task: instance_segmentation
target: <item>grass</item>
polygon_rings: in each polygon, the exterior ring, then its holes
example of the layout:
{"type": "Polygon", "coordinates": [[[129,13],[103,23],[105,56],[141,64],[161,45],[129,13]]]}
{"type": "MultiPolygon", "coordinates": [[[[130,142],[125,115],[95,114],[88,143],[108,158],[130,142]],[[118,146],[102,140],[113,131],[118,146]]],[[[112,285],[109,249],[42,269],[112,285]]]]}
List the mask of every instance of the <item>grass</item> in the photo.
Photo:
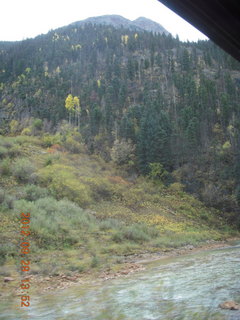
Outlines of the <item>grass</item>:
{"type": "Polygon", "coordinates": [[[29,238],[31,245],[32,273],[54,275],[64,272],[84,272],[90,270],[97,271],[106,268],[115,268],[120,261],[122,256],[144,252],[153,252],[182,246],[190,244],[195,245],[210,239],[219,240],[238,233],[225,223],[218,211],[206,208],[202,203],[182,190],[182,186],[176,183],[169,186],[157,185],[141,176],[133,182],[129,182],[126,178],[121,177],[111,163],[105,163],[101,158],[84,153],[84,147],[76,144],[72,141],[72,147],[68,150],[60,145],[52,144],[61,142],[59,138],[48,135],[42,138],[29,136],[7,137],[0,136],[0,217],[1,221],[0,230],[0,238],[2,242],[0,263],[4,271],[11,264],[12,268],[19,268],[19,254],[20,232],[19,213],[29,211],[31,215],[31,234],[29,238]]]}

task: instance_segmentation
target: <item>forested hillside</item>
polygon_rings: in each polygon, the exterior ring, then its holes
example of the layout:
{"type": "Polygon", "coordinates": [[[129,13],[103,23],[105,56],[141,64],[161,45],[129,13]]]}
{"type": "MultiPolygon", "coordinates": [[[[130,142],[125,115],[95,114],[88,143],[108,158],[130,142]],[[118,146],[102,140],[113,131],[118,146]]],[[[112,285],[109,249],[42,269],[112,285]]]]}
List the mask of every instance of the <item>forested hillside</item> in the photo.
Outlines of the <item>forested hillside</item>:
{"type": "Polygon", "coordinates": [[[184,43],[169,35],[113,27],[109,25],[96,25],[86,23],[70,25],[26,41],[11,43],[0,43],[0,106],[1,134],[44,135],[46,142],[49,138],[49,146],[57,142],[60,124],[64,120],[77,127],[83,138],[89,154],[98,154],[107,161],[111,160],[123,168],[130,176],[147,175],[163,181],[166,185],[175,181],[183,183],[187,192],[193,193],[208,205],[223,210],[230,223],[239,224],[240,182],[240,64],[208,40],[195,43],[184,43]]]}

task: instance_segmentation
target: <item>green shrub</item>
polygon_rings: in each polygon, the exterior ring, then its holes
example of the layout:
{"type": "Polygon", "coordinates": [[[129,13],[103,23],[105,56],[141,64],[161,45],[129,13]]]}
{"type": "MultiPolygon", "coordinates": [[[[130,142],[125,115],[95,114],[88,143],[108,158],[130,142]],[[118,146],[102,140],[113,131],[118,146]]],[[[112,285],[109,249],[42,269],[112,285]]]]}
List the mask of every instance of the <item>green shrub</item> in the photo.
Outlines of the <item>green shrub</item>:
{"type": "Polygon", "coordinates": [[[3,175],[7,176],[9,175],[11,171],[10,164],[10,159],[8,158],[3,159],[0,163],[0,174],[3,175]]]}
{"type": "Polygon", "coordinates": [[[84,184],[76,177],[76,173],[72,167],[57,164],[53,164],[55,165],[45,167],[39,171],[39,177],[43,184],[47,185],[50,190],[54,196],[58,199],[64,198],[64,197],[79,204],[80,206],[85,207],[92,202],[91,193],[89,186],[84,184]]]}
{"type": "Polygon", "coordinates": [[[168,191],[172,192],[177,193],[180,195],[183,195],[184,193],[184,185],[180,184],[182,183],[175,182],[173,183],[170,185],[169,184],[168,191]]]}
{"type": "Polygon", "coordinates": [[[68,135],[72,132],[73,128],[71,124],[67,121],[66,120],[62,120],[62,122],[59,122],[57,128],[57,133],[58,133],[64,136],[68,135]]]}
{"type": "Polygon", "coordinates": [[[29,201],[36,201],[38,199],[47,197],[49,195],[49,191],[45,188],[40,187],[36,185],[30,184],[25,187],[23,191],[24,191],[25,195],[24,198],[29,201]]]}
{"type": "Polygon", "coordinates": [[[8,151],[8,156],[12,158],[20,155],[21,154],[21,150],[19,146],[15,145],[13,145],[8,151]]]}
{"type": "Polygon", "coordinates": [[[40,143],[38,139],[38,138],[32,136],[22,135],[23,136],[18,136],[14,138],[15,143],[18,143],[16,144],[23,146],[21,145],[30,144],[34,144],[39,145],[40,143]]]}
{"type": "Polygon", "coordinates": [[[126,226],[120,229],[117,233],[113,235],[113,240],[117,242],[125,241],[125,240],[129,241],[133,241],[137,243],[140,243],[150,241],[150,240],[159,236],[159,232],[155,227],[144,224],[143,224],[136,223],[129,226],[126,226]]]}
{"type": "Polygon", "coordinates": [[[164,168],[162,164],[158,162],[159,163],[150,163],[149,166],[150,171],[148,177],[149,175],[149,178],[155,181],[159,181],[158,180],[163,182],[166,178],[168,174],[168,173],[164,168]]]}
{"type": "Polygon", "coordinates": [[[21,135],[26,136],[30,136],[32,132],[32,130],[31,129],[27,127],[28,128],[24,128],[21,133],[21,135]]]}
{"type": "Polygon", "coordinates": [[[43,147],[47,147],[46,148],[50,147],[55,144],[61,144],[61,136],[58,134],[55,135],[45,134],[42,139],[42,143],[43,147]]]}
{"type": "Polygon", "coordinates": [[[91,262],[91,267],[94,268],[98,267],[100,263],[100,261],[98,257],[97,256],[93,256],[91,262]]]}
{"type": "Polygon", "coordinates": [[[60,159],[60,155],[56,153],[57,154],[51,154],[47,156],[44,162],[44,165],[45,167],[53,165],[54,163],[55,162],[60,159]]]}
{"type": "Polygon", "coordinates": [[[53,164],[53,160],[52,157],[48,157],[45,161],[44,166],[48,166],[53,164]]]}
{"type": "Polygon", "coordinates": [[[6,243],[0,246],[0,265],[4,265],[4,264],[8,257],[13,257],[18,255],[18,250],[17,246],[14,245],[9,243],[6,243]]]}
{"type": "Polygon", "coordinates": [[[8,149],[12,147],[13,147],[14,143],[13,144],[12,138],[6,137],[1,137],[0,141],[0,145],[3,147],[7,148],[8,149]]]}
{"type": "Polygon", "coordinates": [[[81,273],[85,271],[86,269],[86,265],[82,264],[77,264],[79,265],[70,265],[66,268],[69,268],[67,269],[73,272],[76,272],[81,273]]]}
{"type": "Polygon", "coordinates": [[[4,158],[7,154],[8,152],[7,148],[6,148],[2,146],[0,146],[0,159],[4,158]]]}
{"type": "Polygon", "coordinates": [[[76,130],[78,129],[74,129],[71,133],[72,138],[76,141],[80,142],[81,144],[83,141],[83,140],[82,136],[79,131],[76,130]]]}
{"type": "Polygon", "coordinates": [[[4,206],[9,209],[13,209],[14,207],[14,205],[15,197],[11,195],[6,195],[3,203],[4,206]]]}
{"type": "Polygon", "coordinates": [[[211,238],[213,238],[218,235],[214,235],[212,231],[211,235],[206,231],[199,232],[195,232],[177,233],[169,232],[156,239],[152,242],[153,247],[164,248],[176,248],[187,245],[195,245],[203,241],[205,241],[211,238]]]}
{"type": "Polygon", "coordinates": [[[34,119],[34,120],[32,124],[33,129],[40,130],[42,129],[43,125],[43,121],[40,119],[34,119]]]}
{"type": "Polygon", "coordinates": [[[149,241],[150,239],[150,237],[141,226],[135,225],[127,227],[124,231],[124,238],[130,240],[137,242],[149,241]]]}
{"type": "Polygon", "coordinates": [[[64,144],[65,149],[71,152],[72,153],[79,153],[84,152],[84,148],[82,144],[75,140],[74,139],[72,136],[68,136],[64,144]]]}
{"type": "Polygon", "coordinates": [[[18,132],[19,128],[19,122],[17,120],[13,120],[11,121],[9,127],[10,125],[10,133],[15,134],[18,132]]]}
{"type": "Polygon", "coordinates": [[[111,200],[115,193],[118,189],[118,186],[114,186],[108,179],[101,177],[82,177],[81,180],[81,182],[88,186],[91,189],[92,195],[96,201],[107,200],[111,200]]]}
{"type": "Polygon", "coordinates": [[[56,247],[61,248],[64,246],[69,246],[80,241],[87,233],[97,229],[97,225],[96,220],[93,216],[86,212],[74,203],[65,199],[58,201],[50,196],[45,198],[41,198],[34,202],[27,201],[22,199],[14,202],[14,212],[21,212],[19,211],[31,212],[31,231],[37,241],[38,246],[42,248],[56,247]]]}
{"type": "Polygon", "coordinates": [[[110,218],[100,222],[99,225],[100,230],[104,231],[107,230],[116,229],[120,229],[122,226],[122,222],[116,219],[114,219],[110,218]]]}
{"type": "Polygon", "coordinates": [[[14,177],[20,182],[27,182],[31,181],[32,176],[35,171],[35,168],[31,161],[26,158],[21,158],[17,160],[16,160],[12,167],[12,172],[14,177]]]}
{"type": "Polygon", "coordinates": [[[0,140],[0,158],[3,158],[7,156],[13,157],[18,155],[20,154],[20,150],[19,146],[17,146],[14,142],[13,138],[6,137],[2,137],[1,135],[0,140]]]}
{"type": "Polygon", "coordinates": [[[113,235],[112,240],[116,242],[121,242],[125,240],[128,240],[136,242],[143,242],[148,241],[152,238],[150,237],[154,237],[157,235],[157,231],[155,234],[151,234],[152,228],[147,229],[149,228],[147,226],[136,224],[126,227],[125,226],[122,230],[117,232],[113,235]]]}
{"type": "Polygon", "coordinates": [[[132,160],[134,156],[135,147],[132,143],[130,139],[128,140],[123,139],[119,141],[117,138],[114,142],[114,144],[111,150],[111,157],[114,163],[121,165],[125,164],[132,160]]]}
{"type": "Polygon", "coordinates": [[[1,205],[4,201],[5,197],[5,191],[2,189],[0,189],[0,203],[1,205]]]}
{"type": "Polygon", "coordinates": [[[115,235],[112,236],[112,240],[118,243],[123,242],[125,240],[124,233],[120,231],[117,232],[113,234],[115,235]]]}
{"type": "Polygon", "coordinates": [[[71,179],[71,178],[64,180],[58,177],[56,177],[51,184],[50,187],[53,193],[59,199],[66,197],[66,198],[79,204],[80,206],[85,207],[91,203],[92,201],[91,196],[91,192],[88,186],[87,186],[83,184],[77,179],[71,179]]]}

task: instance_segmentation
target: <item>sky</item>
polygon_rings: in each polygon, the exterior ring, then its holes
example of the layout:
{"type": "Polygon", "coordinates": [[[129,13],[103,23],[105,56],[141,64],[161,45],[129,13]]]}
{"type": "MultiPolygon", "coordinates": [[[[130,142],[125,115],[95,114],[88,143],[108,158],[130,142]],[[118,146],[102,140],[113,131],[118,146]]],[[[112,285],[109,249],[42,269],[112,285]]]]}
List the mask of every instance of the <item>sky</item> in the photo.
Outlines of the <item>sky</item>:
{"type": "Polygon", "coordinates": [[[0,27],[0,41],[10,41],[21,40],[34,37],[40,34],[47,33],[49,30],[58,28],[90,17],[108,14],[118,14],[128,19],[133,20],[141,16],[143,16],[159,23],[174,36],[179,35],[180,40],[185,41],[195,41],[208,38],[156,0],[1,0],[0,6],[1,10],[0,27]]]}

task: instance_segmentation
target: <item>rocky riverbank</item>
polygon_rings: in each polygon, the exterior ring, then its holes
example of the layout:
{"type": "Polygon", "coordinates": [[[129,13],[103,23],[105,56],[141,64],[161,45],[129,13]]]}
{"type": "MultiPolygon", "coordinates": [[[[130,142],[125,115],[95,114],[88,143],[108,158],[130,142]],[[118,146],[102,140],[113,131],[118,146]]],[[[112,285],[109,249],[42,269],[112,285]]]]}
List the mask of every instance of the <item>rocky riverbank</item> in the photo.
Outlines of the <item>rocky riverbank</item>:
{"type": "MultiPolygon", "coordinates": [[[[189,245],[176,249],[170,249],[154,253],[148,253],[148,252],[140,254],[125,256],[123,258],[123,263],[120,264],[118,271],[114,271],[110,268],[99,272],[94,272],[90,271],[82,273],[73,273],[70,275],[62,274],[51,276],[30,275],[29,277],[33,294],[43,294],[46,292],[57,290],[62,290],[74,285],[82,285],[94,282],[106,281],[120,277],[125,277],[135,272],[138,272],[144,270],[147,263],[158,260],[181,255],[185,255],[205,250],[215,249],[232,245],[235,241],[240,241],[238,238],[232,238],[225,241],[218,241],[210,240],[199,246],[195,247],[196,246],[189,245]]],[[[20,279],[11,277],[2,277],[2,297],[12,295],[14,296],[21,295],[21,290],[19,288],[20,279]]]]}

